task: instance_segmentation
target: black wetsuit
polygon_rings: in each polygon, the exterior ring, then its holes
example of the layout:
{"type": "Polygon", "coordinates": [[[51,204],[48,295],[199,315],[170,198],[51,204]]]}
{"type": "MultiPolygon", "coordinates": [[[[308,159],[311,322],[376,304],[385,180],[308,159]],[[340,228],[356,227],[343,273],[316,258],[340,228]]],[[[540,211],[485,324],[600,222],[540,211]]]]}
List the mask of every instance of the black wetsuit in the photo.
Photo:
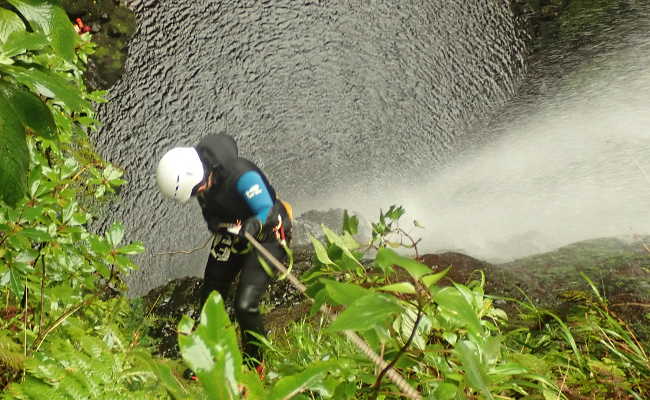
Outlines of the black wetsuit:
{"type": "Polygon", "coordinates": [[[209,135],[195,147],[206,169],[206,175],[212,173],[213,185],[197,197],[209,229],[216,234],[204,273],[204,280],[201,296],[202,305],[212,290],[216,290],[226,300],[235,279],[239,273],[239,283],[235,292],[234,309],[242,334],[243,351],[246,358],[253,362],[262,360],[262,355],[250,331],[264,335],[265,331],[259,308],[260,301],[271,279],[258,260],[258,252],[250,247],[246,240],[227,232],[220,224],[229,224],[257,217],[262,223],[262,230],[258,237],[261,244],[281,261],[285,261],[286,253],[273,228],[278,226],[278,222],[282,221],[283,233],[288,240],[290,236],[290,219],[283,205],[276,197],[274,190],[261,170],[253,163],[238,156],[237,147],[233,139],[226,135],[209,135]]]}

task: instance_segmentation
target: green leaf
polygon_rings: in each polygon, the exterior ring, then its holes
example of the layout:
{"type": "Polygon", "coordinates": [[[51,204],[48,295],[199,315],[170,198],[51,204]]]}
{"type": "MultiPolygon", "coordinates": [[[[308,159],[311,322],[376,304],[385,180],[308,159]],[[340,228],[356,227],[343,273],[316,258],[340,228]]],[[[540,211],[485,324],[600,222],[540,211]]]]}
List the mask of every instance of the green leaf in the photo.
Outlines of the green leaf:
{"type": "Polygon", "coordinates": [[[47,38],[43,34],[38,32],[16,31],[11,34],[5,42],[0,45],[0,52],[6,57],[13,57],[27,51],[42,50],[48,43],[47,38]]]}
{"type": "Polygon", "coordinates": [[[0,94],[0,198],[12,207],[25,195],[27,187],[27,180],[29,161],[29,154],[25,136],[25,132],[19,118],[14,111],[10,101],[6,96],[0,94]]]}
{"type": "Polygon", "coordinates": [[[77,210],[78,208],[78,203],[73,201],[73,202],[68,203],[64,208],[63,206],[62,215],[62,221],[65,225],[69,225],[68,224],[72,218],[72,217],[77,210]]]}
{"type": "Polygon", "coordinates": [[[73,111],[78,112],[86,111],[90,109],[90,104],[82,98],[80,89],[64,78],[52,72],[33,68],[26,68],[18,66],[2,66],[1,69],[14,77],[19,82],[29,87],[29,88],[45,97],[52,98],[62,102],[73,111]]]}
{"type": "Polygon", "coordinates": [[[389,218],[395,221],[399,220],[405,213],[406,211],[403,207],[399,206],[391,205],[388,210],[384,215],[389,218]]]}
{"type": "Polygon", "coordinates": [[[22,13],[35,31],[43,32],[49,39],[52,46],[56,53],[68,62],[72,62],[74,58],[74,50],[77,40],[77,36],[69,19],[64,9],[53,1],[33,0],[6,0],[22,13]]]}
{"type": "Polygon", "coordinates": [[[190,335],[194,326],[195,322],[193,319],[185,315],[183,315],[178,325],[177,330],[179,334],[190,335]]]}
{"type": "Polygon", "coordinates": [[[530,372],[530,371],[519,364],[511,362],[505,364],[494,367],[490,372],[493,375],[500,375],[509,376],[523,374],[530,372]]]}
{"type": "Polygon", "coordinates": [[[24,274],[15,266],[10,267],[9,271],[10,287],[11,290],[18,299],[22,298],[24,291],[24,287],[23,282],[24,278],[24,274]]]}
{"type": "Polygon", "coordinates": [[[23,235],[36,242],[46,242],[52,239],[48,232],[39,229],[33,228],[25,228],[17,234],[23,235]]]}
{"type": "Polygon", "coordinates": [[[232,352],[234,360],[241,364],[242,358],[238,346],[237,336],[234,327],[229,318],[225,308],[223,300],[218,292],[212,292],[203,307],[201,314],[200,325],[198,329],[204,329],[204,331],[210,334],[210,338],[226,347],[226,350],[232,352]]]}
{"type": "Polygon", "coordinates": [[[393,265],[397,265],[403,268],[416,280],[423,276],[432,273],[431,269],[427,266],[407,257],[402,256],[390,249],[386,248],[382,248],[378,250],[375,262],[377,266],[384,270],[388,269],[393,265]]]}
{"type": "Polygon", "coordinates": [[[483,394],[487,399],[494,399],[488,387],[489,382],[487,372],[485,368],[482,364],[475,344],[469,341],[460,341],[455,348],[456,352],[463,366],[468,383],[476,390],[483,394]]]}
{"type": "Polygon", "coordinates": [[[117,249],[117,252],[121,254],[133,255],[142,253],[145,249],[143,244],[138,242],[139,243],[132,243],[130,244],[117,249]]]}
{"type": "Polygon", "coordinates": [[[19,16],[13,12],[4,8],[0,7],[0,42],[6,42],[8,38],[12,33],[20,31],[25,31],[26,28],[23,22],[19,16]]]}
{"type": "Polygon", "coordinates": [[[466,299],[455,287],[445,287],[438,291],[434,297],[434,301],[438,304],[441,315],[446,318],[450,319],[461,327],[467,328],[470,334],[477,338],[482,337],[483,330],[482,330],[478,316],[466,299]]]}
{"type": "Polygon", "coordinates": [[[358,230],[359,220],[357,216],[349,216],[348,211],[344,209],[343,224],[343,231],[346,232],[351,233],[349,234],[354,235],[358,233],[358,230]]]}
{"type": "Polygon", "coordinates": [[[254,371],[244,371],[240,379],[240,383],[245,389],[246,394],[245,399],[248,400],[265,400],[268,398],[268,394],[259,378],[258,374],[254,371]]]}
{"type": "Polygon", "coordinates": [[[451,267],[447,267],[447,268],[440,272],[434,274],[423,276],[421,279],[422,282],[426,287],[431,288],[447,274],[451,267]]]}
{"type": "Polygon", "coordinates": [[[325,286],[327,293],[332,300],[338,304],[346,306],[349,305],[358,299],[364,296],[372,293],[370,290],[354,284],[348,283],[344,283],[327,279],[321,279],[321,281],[325,286]]]}
{"type": "Polygon", "coordinates": [[[319,291],[313,296],[311,297],[315,300],[314,301],[310,308],[309,315],[309,316],[313,317],[320,310],[321,306],[327,302],[328,298],[327,291],[323,287],[323,289],[319,291]]]}
{"type": "Polygon", "coordinates": [[[314,389],[322,385],[324,377],[336,366],[337,361],[328,361],[313,364],[308,368],[297,374],[281,378],[274,386],[268,399],[271,400],[282,400],[289,399],[306,390],[314,389]]]}
{"type": "Polygon", "coordinates": [[[358,242],[346,231],[342,236],[337,234],[326,226],[324,225],[320,225],[327,238],[329,242],[336,245],[341,248],[344,252],[358,248],[359,246],[358,242]]]}
{"type": "Polygon", "coordinates": [[[354,330],[362,331],[371,329],[376,325],[385,323],[390,320],[392,316],[401,312],[403,308],[388,296],[376,293],[372,293],[364,296],[351,303],[349,307],[341,313],[327,329],[329,331],[354,330]]]}
{"type": "Polygon", "coordinates": [[[192,335],[188,336],[178,336],[179,344],[183,358],[188,366],[196,373],[209,398],[220,399],[232,399],[236,398],[236,387],[233,391],[232,384],[225,386],[226,381],[223,375],[224,367],[216,365],[220,360],[216,360],[211,351],[209,343],[204,338],[199,335],[192,335]]]}
{"type": "Polygon", "coordinates": [[[109,165],[103,170],[102,175],[107,181],[115,180],[119,178],[123,175],[122,171],[116,168],[111,165],[109,165]]]}
{"type": "Polygon", "coordinates": [[[239,397],[238,378],[241,372],[242,357],[238,347],[237,337],[233,326],[229,320],[221,296],[216,292],[212,292],[203,306],[200,323],[195,332],[188,334],[191,327],[187,317],[178,327],[180,334],[178,338],[179,344],[184,361],[197,375],[209,398],[220,399],[233,399],[239,397]]]}
{"type": "Polygon", "coordinates": [[[160,381],[167,391],[172,395],[174,399],[182,399],[188,397],[188,393],[178,381],[173,374],[171,368],[163,361],[159,360],[155,360],[150,362],[151,367],[155,372],[160,381]]]}
{"type": "Polygon", "coordinates": [[[458,387],[454,384],[449,382],[442,382],[436,389],[434,393],[434,398],[438,400],[451,400],[455,399],[458,391],[458,387]]]}
{"type": "Polygon", "coordinates": [[[98,256],[105,256],[111,251],[111,247],[109,243],[103,238],[93,236],[89,239],[92,251],[98,256]]]}
{"type": "Polygon", "coordinates": [[[328,256],[327,251],[322,243],[311,235],[309,235],[311,241],[313,245],[315,252],[318,261],[325,265],[335,265],[328,256]]]}
{"type": "Polygon", "coordinates": [[[110,227],[108,233],[107,231],[106,237],[109,243],[113,248],[117,248],[117,247],[122,240],[124,236],[124,228],[122,224],[116,222],[110,227]]]}
{"type": "Polygon", "coordinates": [[[415,294],[416,292],[415,287],[409,282],[400,282],[398,283],[392,284],[380,287],[378,290],[398,293],[415,294]]]}

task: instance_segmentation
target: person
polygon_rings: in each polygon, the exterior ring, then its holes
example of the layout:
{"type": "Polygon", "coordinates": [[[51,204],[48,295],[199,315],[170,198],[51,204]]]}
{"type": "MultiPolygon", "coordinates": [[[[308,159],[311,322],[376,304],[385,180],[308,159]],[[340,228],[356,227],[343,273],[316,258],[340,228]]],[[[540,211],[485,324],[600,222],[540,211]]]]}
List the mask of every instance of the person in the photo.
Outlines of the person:
{"type": "Polygon", "coordinates": [[[282,262],[286,260],[286,247],[290,241],[291,225],[291,206],[278,199],[274,189],[265,175],[254,163],[239,156],[236,142],[231,136],[224,134],[207,135],[195,147],[176,147],[166,152],[159,162],[156,173],[157,182],[162,194],[184,204],[192,197],[196,197],[209,230],[215,235],[205,269],[200,304],[203,305],[210,293],[215,289],[225,301],[238,274],[239,279],[234,298],[234,312],[240,328],[244,358],[263,378],[264,372],[263,354],[253,334],[266,335],[259,308],[260,302],[272,278],[260,263],[259,257],[263,257],[248,242],[243,233],[248,232],[274,256],[282,262]]]}

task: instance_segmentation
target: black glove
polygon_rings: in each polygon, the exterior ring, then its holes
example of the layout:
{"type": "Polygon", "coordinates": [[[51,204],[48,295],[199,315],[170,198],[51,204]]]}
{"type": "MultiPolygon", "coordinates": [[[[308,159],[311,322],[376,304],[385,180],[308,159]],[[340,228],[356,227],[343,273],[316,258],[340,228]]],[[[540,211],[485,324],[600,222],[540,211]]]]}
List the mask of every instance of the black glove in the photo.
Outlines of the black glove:
{"type": "Polygon", "coordinates": [[[245,237],[245,232],[250,234],[257,239],[259,239],[261,235],[262,229],[262,223],[256,217],[252,217],[245,220],[239,232],[239,236],[243,238],[245,237]]]}

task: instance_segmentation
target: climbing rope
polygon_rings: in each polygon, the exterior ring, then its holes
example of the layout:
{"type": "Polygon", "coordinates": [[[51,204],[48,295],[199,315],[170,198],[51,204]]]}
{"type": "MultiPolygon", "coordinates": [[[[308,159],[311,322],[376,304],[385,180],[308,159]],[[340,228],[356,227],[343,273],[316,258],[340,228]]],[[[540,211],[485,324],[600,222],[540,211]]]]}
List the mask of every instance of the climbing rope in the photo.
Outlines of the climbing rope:
{"type": "MultiPolygon", "coordinates": [[[[279,261],[250,234],[246,231],[245,236],[254,247],[276,268],[289,280],[291,284],[310,300],[314,300],[306,294],[307,288],[279,261]]],[[[342,331],[350,341],[363,353],[372,361],[383,370],[388,366],[385,360],[380,356],[358,335],[354,331],[348,330],[342,331]]],[[[406,397],[417,400],[422,400],[423,398],[419,392],[415,389],[397,372],[392,368],[387,370],[386,375],[393,381],[406,397]]],[[[321,312],[332,322],[336,317],[330,311],[327,306],[323,304],[320,308],[321,312]]]]}

